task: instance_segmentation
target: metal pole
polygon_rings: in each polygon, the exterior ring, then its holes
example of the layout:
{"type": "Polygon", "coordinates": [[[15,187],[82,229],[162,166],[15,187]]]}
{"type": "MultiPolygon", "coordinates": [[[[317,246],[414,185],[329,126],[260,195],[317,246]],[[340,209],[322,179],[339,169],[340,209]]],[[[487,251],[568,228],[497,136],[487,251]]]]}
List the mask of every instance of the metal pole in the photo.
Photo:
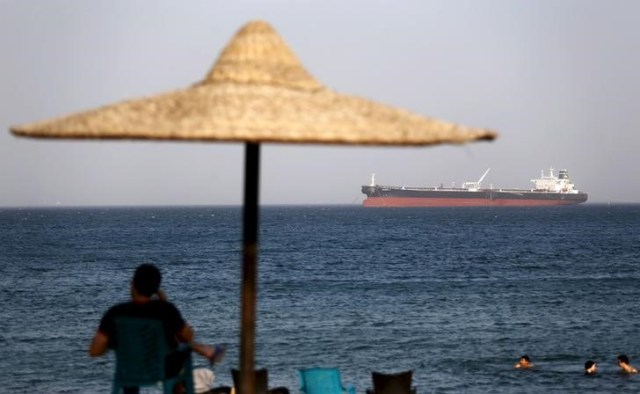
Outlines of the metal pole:
{"type": "Polygon", "coordinates": [[[245,156],[245,177],[243,223],[243,258],[242,281],[241,327],[240,350],[240,374],[242,385],[239,389],[239,394],[255,394],[255,377],[254,373],[255,349],[257,277],[258,236],[259,220],[259,178],[260,156],[260,144],[254,143],[246,143],[245,156]]]}

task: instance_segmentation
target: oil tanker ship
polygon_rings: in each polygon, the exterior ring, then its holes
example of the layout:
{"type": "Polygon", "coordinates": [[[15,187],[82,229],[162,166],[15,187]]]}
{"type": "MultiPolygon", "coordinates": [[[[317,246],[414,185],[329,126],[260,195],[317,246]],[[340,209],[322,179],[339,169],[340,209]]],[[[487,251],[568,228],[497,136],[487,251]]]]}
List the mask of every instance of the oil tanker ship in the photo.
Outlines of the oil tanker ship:
{"type": "Polygon", "coordinates": [[[569,177],[568,170],[561,169],[556,177],[552,168],[547,176],[542,172],[540,178],[530,180],[536,186],[531,189],[522,189],[482,188],[481,183],[491,169],[488,169],[477,182],[464,182],[462,187],[421,187],[383,186],[375,184],[375,174],[372,175],[371,184],[362,186],[362,192],[367,196],[363,203],[363,207],[465,207],[488,206],[552,206],[578,204],[587,201],[588,195],[576,189],[569,177]]]}

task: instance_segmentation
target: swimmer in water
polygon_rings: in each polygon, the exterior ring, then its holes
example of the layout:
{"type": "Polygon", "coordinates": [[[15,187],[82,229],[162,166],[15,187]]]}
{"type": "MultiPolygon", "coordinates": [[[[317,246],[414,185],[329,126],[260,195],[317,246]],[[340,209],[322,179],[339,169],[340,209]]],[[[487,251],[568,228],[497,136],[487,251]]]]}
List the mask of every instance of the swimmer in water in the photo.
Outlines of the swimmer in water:
{"type": "Polygon", "coordinates": [[[587,360],[589,361],[585,362],[584,371],[585,371],[585,375],[595,375],[597,371],[597,366],[595,362],[591,360],[587,360]]]}
{"type": "Polygon", "coordinates": [[[530,361],[530,359],[528,355],[523,355],[514,366],[514,368],[523,369],[528,369],[533,367],[534,366],[530,361]]]}
{"type": "Polygon", "coordinates": [[[617,361],[618,365],[623,372],[626,373],[633,374],[638,373],[638,370],[630,364],[628,357],[626,355],[622,354],[617,357],[617,361]]]}

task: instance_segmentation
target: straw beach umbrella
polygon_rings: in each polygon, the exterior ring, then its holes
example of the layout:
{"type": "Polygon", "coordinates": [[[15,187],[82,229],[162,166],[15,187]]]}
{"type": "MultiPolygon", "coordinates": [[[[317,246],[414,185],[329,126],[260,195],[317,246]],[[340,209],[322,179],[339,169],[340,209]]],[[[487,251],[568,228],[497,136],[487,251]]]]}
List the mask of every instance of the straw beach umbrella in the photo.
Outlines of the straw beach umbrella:
{"type": "Polygon", "coordinates": [[[393,145],[416,146],[446,143],[457,144],[477,140],[492,140],[497,136],[493,131],[455,125],[361,98],[339,94],[321,84],[308,73],[282,39],[265,21],[253,21],[241,28],[224,49],[205,79],[187,88],[150,97],[126,101],[56,119],[13,127],[11,131],[17,136],[51,138],[222,141],[245,143],[245,181],[243,219],[243,252],[240,355],[240,367],[245,393],[253,393],[253,383],[258,242],[258,212],[260,144],[265,142],[370,145],[393,145]]]}

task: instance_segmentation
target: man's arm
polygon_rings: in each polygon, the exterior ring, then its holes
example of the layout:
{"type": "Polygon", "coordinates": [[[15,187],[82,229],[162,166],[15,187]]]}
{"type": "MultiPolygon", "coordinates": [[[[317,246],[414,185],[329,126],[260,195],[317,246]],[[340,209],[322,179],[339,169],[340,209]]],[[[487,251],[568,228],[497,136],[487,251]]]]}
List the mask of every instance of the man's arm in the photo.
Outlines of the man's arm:
{"type": "Polygon", "coordinates": [[[94,336],[89,348],[89,355],[92,357],[96,357],[104,355],[108,350],[108,336],[98,330],[94,336]]]}
{"type": "Polygon", "coordinates": [[[199,343],[194,341],[194,329],[185,322],[181,330],[178,332],[177,337],[180,342],[189,344],[193,350],[195,352],[208,359],[212,359],[215,355],[215,348],[211,346],[199,343]]]}
{"type": "Polygon", "coordinates": [[[183,326],[180,331],[178,331],[177,335],[176,335],[179,342],[187,343],[191,343],[193,341],[194,337],[194,332],[191,326],[185,322],[183,326]]]}

